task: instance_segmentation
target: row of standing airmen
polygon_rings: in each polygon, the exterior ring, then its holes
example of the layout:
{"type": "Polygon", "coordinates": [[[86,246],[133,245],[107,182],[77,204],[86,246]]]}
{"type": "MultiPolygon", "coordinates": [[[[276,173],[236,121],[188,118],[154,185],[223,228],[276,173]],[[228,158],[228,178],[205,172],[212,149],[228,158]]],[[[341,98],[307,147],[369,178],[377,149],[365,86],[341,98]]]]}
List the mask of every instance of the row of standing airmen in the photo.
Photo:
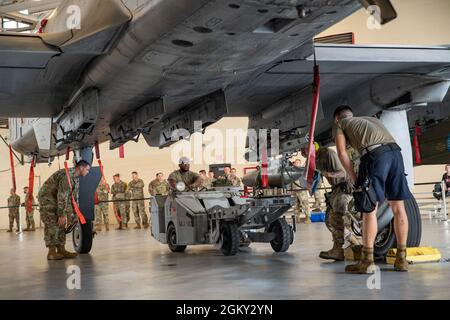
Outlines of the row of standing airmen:
{"type": "MultiPolygon", "coordinates": [[[[96,200],[95,219],[96,231],[102,231],[102,223],[109,232],[109,194],[112,194],[113,207],[114,213],[118,223],[118,230],[123,230],[128,228],[128,224],[130,220],[130,210],[133,213],[136,225],[134,229],[148,228],[150,224],[145,208],[144,182],[139,176],[137,172],[132,172],[132,179],[128,184],[121,180],[120,173],[113,176],[114,183],[110,188],[104,177],[101,181],[96,191],[96,200]]],[[[148,184],[148,191],[151,196],[161,195],[164,196],[169,194],[170,190],[170,186],[163,173],[159,172],[155,179],[148,184]]],[[[228,167],[224,168],[224,176],[218,178],[223,178],[230,182],[233,186],[241,186],[241,179],[237,177],[236,169],[228,167]]],[[[203,187],[210,188],[216,180],[212,171],[200,170],[198,176],[201,178],[203,187]]]]}
{"type": "MultiPolygon", "coordinates": [[[[102,224],[109,232],[109,194],[112,194],[112,201],[118,201],[113,204],[114,212],[119,224],[118,230],[127,228],[130,217],[130,211],[132,211],[134,216],[136,225],[135,229],[149,228],[149,218],[146,213],[145,209],[144,190],[145,185],[143,180],[139,178],[138,172],[132,172],[132,179],[128,184],[121,180],[120,174],[113,175],[114,183],[111,188],[103,178],[96,191],[96,196],[97,202],[95,212],[95,217],[96,231],[102,231],[102,224]]],[[[9,215],[9,227],[8,232],[13,232],[14,221],[19,232],[19,206],[24,206],[26,211],[26,228],[22,231],[35,231],[34,208],[37,205],[32,195],[32,201],[33,205],[29,210],[25,204],[30,196],[28,187],[23,187],[25,201],[21,203],[21,199],[13,188],[8,199],[9,215]]],[[[163,173],[158,173],[155,178],[148,186],[148,191],[151,196],[160,195],[168,195],[171,187],[165,178],[163,173]]],[[[309,215],[310,209],[309,200],[309,196],[307,191],[296,192],[296,206],[295,210],[298,217],[302,212],[306,217],[306,223],[310,222],[309,215]]],[[[225,167],[223,176],[218,179],[224,179],[234,186],[241,186],[241,180],[237,175],[237,171],[235,168],[225,167]]],[[[199,175],[202,179],[202,185],[207,188],[210,189],[217,180],[214,176],[214,171],[199,170],[199,175]]],[[[320,209],[321,197],[318,191],[315,195],[315,207],[320,209]]],[[[301,162],[298,158],[294,163],[295,166],[301,167],[301,162]]]]}
{"type": "Polygon", "coordinates": [[[10,197],[8,198],[9,216],[9,229],[6,231],[10,233],[13,232],[14,222],[16,223],[16,231],[19,232],[20,230],[20,207],[24,205],[26,212],[26,228],[22,231],[29,231],[34,232],[36,229],[34,217],[34,208],[36,204],[34,197],[29,194],[29,190],[28,186],[23,188],[24,196],[24,201],[22,202],[20,197],[17,193],[15,189],[10,189],[10,197]],[[31,197],[32,205],[30,208],[26,205],[31,197]]]}

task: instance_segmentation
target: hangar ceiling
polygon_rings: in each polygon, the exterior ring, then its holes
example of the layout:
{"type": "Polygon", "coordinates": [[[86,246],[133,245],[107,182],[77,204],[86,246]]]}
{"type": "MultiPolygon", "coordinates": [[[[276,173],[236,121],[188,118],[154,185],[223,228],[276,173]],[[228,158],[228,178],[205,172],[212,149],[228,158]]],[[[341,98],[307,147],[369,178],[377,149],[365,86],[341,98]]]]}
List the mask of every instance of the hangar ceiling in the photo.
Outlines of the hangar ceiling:
{"type": "Polygon", "coordinates": [[[0,32],[30,32],[36,29],[37,22],[45,17],[48,13],[59,5],[62,0],[42,0],[38,1],[34,0],[0,0],[0,32]]]}

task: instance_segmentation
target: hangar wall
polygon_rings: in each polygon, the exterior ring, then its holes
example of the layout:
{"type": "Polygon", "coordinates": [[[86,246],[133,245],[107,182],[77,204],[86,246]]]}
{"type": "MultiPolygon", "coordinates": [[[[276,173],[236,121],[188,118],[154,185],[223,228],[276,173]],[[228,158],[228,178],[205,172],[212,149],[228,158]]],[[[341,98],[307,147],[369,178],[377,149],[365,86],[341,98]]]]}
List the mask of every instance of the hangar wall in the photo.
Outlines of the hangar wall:
{"type": "Polygon", "coordinates": [[[367,26],[368,15],[364,9],[359,10],[352,15],[341,21],[318,36],[324,36],[342,33],[351,32],[355,33],[356,44],[426,45],[450,45],[450,21],[449,17],[450,7],[450,1],[446,0],[391,0],[399,15],[397,19],[381,27],[381,29],[369,29],[367,26]]]}

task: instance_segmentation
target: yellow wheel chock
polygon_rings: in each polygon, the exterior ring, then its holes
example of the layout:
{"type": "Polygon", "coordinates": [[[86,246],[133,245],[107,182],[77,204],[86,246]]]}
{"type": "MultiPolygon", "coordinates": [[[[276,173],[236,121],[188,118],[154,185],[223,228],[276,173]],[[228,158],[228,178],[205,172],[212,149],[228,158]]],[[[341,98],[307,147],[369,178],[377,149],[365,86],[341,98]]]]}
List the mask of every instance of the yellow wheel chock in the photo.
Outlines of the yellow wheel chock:
{"type": "MultiPolygon", "coordinates": [[[[407,248],[407,262],[411,263],[439,262],[442,257],[440,252],[438,249],[430,247],[416,247],[412,248],[407,248]]],[[[396,257],[396,253],[397,249],[390,249],[387,255],[386,260],[387,263],[393,265],[395,261],[396,257]]]]}

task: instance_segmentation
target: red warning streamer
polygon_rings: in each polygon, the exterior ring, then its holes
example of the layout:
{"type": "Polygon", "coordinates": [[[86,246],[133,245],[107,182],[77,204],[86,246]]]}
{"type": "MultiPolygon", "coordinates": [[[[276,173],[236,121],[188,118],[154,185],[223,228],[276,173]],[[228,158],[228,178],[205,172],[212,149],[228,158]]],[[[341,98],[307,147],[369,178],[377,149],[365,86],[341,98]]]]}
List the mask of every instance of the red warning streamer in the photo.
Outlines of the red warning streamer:
{"type": "MultiPolygon", "coordinates": [[[[104,167],[101,160],[100,159],[100,151],[98,141],[95,145],[95,151],[96,157],[98,161],[99,166],[102,176],[102,178],[106,180],[104,172],[104,167]]],[[[117,211],[116,204],[117,203],[113,203],[113,208],[116,219],[120,222],[122,222],[122,220],[117,211]]],[[[109,186],[110,185],[106,184],[108,192],[109,194],[110,190],[109,186]]]]}
{"type": "Polygon", "coordinates": [[[125,152],[124,145],[121,145],[119,148],[119,157],[122,159],[124,159],[125,155],[125,152]]]}
{"type": "Polygon", "coordinates": [[[308,187],[311,188],[313,182],[314,174],[316,167],[316,156],[315,151],[314,138],[317,116],[320,98],[320,73],[319,66],[315,64],[314,69],[313,97],[312,107],[311,122],[310,126],[309,137],[307,169],[307,177],[308,187]]]}
{"type": "Polygon", "coordinates": [[[267,188],[269,184],[268,179],[268,161],[267,150],[267,146],[266,142],[263,146],[262,153],[262,167],[261,165],[262,173],[262,186],[263,188],[267,188]]]}
{"type": "Polygon", "coordinates": [[[81,212],[78,205],[75,200],[75,198],[73,194],[73,190],[72,183],[70,177],[68,165],[67,161],[65,161],[64,164],[66,175],[68,182],[71,194],[71,199],[73,207],[82,225],[86,224],[86,221],[84,216],[81,212]]]}
{"type": "Polygon", "coordinates": [[[12,179],[13,189],[16,190],[16,179],[14,163],[13,156],[13,152],[11,144],[9,147],[10,153],[10,161],[11,169],[12,179]]]}
{"type": "MultiPolygon", "coordinates": [[[[99,166],[102,176],[102,178],[106,180],[106,178],[104,172],[104,167],[101,160],[100,159],[100,151],[98,142],[96,142],[95,145],[95,151],[96,157],[98,161],[99,166]]],[[[107,188],[109,194],[110,190],[109,186],[107,183],[107,188]]]]}
{"type": "Polygon", "coordinates": [[[100,151],[98,142],[96,142],[95,145],[95,151],[96,159],[98,159],[99,161],[100,157],[100,151]]]}
{"type": "Polygon", "coordinates": [[[28,191],[29,191],[27,196],[26,203],[26,213],[28,214],[32,212],[33,208],[33,203],[34,183],[34,178],[35,158],[37,157],[33,156],[30,167],[29,176],[29,180],[28,191]]]}
{"type": "MultiPolygon", "coordinates": [[[[102,178],[106,180],[104,172],[104,168],[101,160],[99,158],[98,161],[99,166],[102,176],[102,178]]],[[[108,192],[109,194],[110,190],[109,186],[110,185],[106,184],[108,192]]]]}
{"type": "Polygon", "coordinates": [[[421,129],[419,125],[416,125],[414,139],[413,138],[413,143],[414,147],[416,164],[421,166],[422,162],[420,148],[419,137],[421,134],[421,129]]]}

